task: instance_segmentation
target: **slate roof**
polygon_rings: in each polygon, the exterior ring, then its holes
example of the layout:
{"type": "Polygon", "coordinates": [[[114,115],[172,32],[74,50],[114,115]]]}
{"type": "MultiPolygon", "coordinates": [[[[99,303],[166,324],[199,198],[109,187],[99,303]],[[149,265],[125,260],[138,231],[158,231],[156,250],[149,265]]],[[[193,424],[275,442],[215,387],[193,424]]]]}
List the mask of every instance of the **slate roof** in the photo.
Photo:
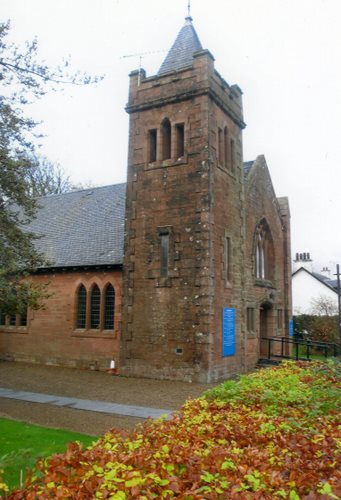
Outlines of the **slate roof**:
{"type": "Polygon", "coordinates": [[[328,282],[331,287],[336,290],[337,290],[338,286],[337,279],[330,279],[328,282]]]}
{"type": "Polygon", "coordinates": [[[253,161],[244,162],[243,165],[243,169],[244,177],[245,179],[248,175],[254,163],[254,159],[253,161]]]}
{"type": "Polygon", "coordinates": [[[292,273],[292,277],[293,277],[300,272],[303,271],[310,275],[320,282],[321,283],[326,286],[330,289],[337,293],[337,285],[335,286],[334,282],[337,280],[332,280],[327,277],[326,276],[319,273],[313,272],[310,271],[303,266],[302,266],[292,273]]]}
{"type": "Polygon", "coordinates": [[[103,265],[113,265],[122,264],[123,258],[125,203],[126,184],[118,184],[62,194],[46,196],[38,199],[40,207],[37,212],[36,217],[25,229],[33,232],[42,237],[35,241],[36,248],[44,254],[49,263],[48,267],[63,267],[103,265]]]}
{"type": "Polygon", "coordinates": [[[193,60],[193,54],[197,51],[202,50],[202,46],[195,30],[193,26],[191,17],[186,17],[186,22],[179,32],[175,41],[162,64],[158,72],[158,75],[171,71],[176,71],[192,64],[193,60]]]}
{"type": "Polygon", "coordinates": [[[329,277],[319,273],[313,272],[311,274],[320,281],[327,285],[331,288],[335,290],[337,287],[337,280],[333,280],[329,278],[329,277]]]}

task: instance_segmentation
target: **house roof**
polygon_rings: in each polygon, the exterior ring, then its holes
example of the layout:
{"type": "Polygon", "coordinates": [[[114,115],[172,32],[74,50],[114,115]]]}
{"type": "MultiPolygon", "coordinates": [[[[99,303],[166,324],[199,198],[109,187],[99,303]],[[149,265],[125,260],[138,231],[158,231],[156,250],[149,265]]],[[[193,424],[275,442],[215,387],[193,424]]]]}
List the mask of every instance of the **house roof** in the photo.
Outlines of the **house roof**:
{"type": "Polygon", "coordinates": [[[303,271],[310,275],[311,276],[330,289],[337,293],[337,292],[334,285],[333,284],[334,280],[331,280],[327,277],[321,274],[315,272],[311,272],[304,267],[302,266],[294,272],[292,273],[292,277],[303,271]]]}
{"type": "Polygon", "coordinates": [[[43,253],[48,261],[48,265],[44,268],[104,265],[112,265],[123,264],[123,251],[126,184],[119,184],[56,195],[49,195],[38,199],[39,207],[35,219],[24,229],[32,232],[41,237],[34,242],[37,250],[43,253]]]}
{"type": "Polygon", "coordinates": [[[319,273],[312,272],[312,275],[318,279],[318,280],[322,281],[331,288],[335,290],[336,287],[337,289],[337,280],[333,280],[329,278],[329,277],[319,273]]]}
{"type": "Polygon", "coordinates": [[[193,60],[193,54],[198,51],[203,49],[192,23],[192,18],[188,16],[184,25],[179,32],[175,41],[168,53],[159,70],[158,75],[171,71],[176,71],[192,64],[193,60]]]}
{"type": "Polygon", "coordinates": [[[337,279],[329,279],[328,281],[330,286],[335,289],[336,289],[337,291],[338,285],[337,279]]]}

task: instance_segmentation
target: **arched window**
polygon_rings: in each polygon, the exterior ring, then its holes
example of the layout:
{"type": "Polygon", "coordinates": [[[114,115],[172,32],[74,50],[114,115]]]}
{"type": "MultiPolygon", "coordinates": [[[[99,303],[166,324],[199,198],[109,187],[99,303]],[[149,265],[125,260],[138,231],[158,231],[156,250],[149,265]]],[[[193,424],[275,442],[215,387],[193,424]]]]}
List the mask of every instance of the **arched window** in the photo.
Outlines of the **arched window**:
{"type": "Polygon", "coordinates": [[[265,235],[264,233],[260,228],[257,233],[258,233],[256,239],[256,277],[261,279],[265,279],[265,245],[265,235]]]}
{"type": "Polygon", "coordinates": [[[256,278],[263,280],[265,279],[269,280],[273,279],[274,267],[274,249],[273,242],[270,230],[268,224],[264,218],[258,225],[256,229],[255,236],[255,274],[256,278]]]}
{"type": "Polygon", "coordinates": [[[104,329],[109,330],[113,330],[114,328],[114,323],[115,301],[115,291],[112,285],[110,283],[106,288],[104,294],[105,292],[104,301],[104,329]]]}
{"type": "Polygon", "coordinates": [[[166,118],[165,118],[162,123],[161,129],[162,135],[162,160],[166,160],[171,158],[171,126],[170,121],[166,118]]]}
{"type": "Polygon", "coordinates": [[[87,292],[84,286],[85,285],[81,285],[78,290],[77,299],[77,316],[76,327],[79,328],[86,328],[86,310],[87,292]]]}
{"type": "Polygon", "coordinates": [[[100,325],[100,291],[97,285],[94,285],[91,292],[90,314],[90,325],[91,329],[99,329],[100,325]]]}

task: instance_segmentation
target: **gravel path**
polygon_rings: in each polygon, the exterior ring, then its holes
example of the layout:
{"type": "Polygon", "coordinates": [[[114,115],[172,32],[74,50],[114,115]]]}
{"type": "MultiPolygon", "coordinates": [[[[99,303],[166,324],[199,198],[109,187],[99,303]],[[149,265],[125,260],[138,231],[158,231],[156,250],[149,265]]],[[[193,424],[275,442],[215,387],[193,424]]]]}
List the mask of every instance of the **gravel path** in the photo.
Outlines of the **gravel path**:
{"type": "MultiPolygon", "coordinates": [[[[180,409],[186,399],[198,396],[213,385],[195,384],[183,382],[165,381],[119,377],[110,375],[104,372],[83,370],[30,364],[0,361],[0,386],[5,388],[86,399],[106,401],[116,403],[174,410],[180,409]]],[[[12,400],[0,398],[0,416],[51,427],[67,429],[94,435],[100,435],[114,427],[126,429],[131,429],[138,423],[144,420],[139,418],[103,414],[67,408],[58,408],[51,405],[12,400]]]]}

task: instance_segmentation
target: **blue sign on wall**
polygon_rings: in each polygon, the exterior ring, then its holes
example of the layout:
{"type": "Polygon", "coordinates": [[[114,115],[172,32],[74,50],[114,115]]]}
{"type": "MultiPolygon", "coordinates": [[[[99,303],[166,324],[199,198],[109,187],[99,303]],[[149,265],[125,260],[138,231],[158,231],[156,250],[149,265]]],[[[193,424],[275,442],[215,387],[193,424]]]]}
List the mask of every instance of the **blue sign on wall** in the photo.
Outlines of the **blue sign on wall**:
{"type": "Polygon", "coordinates": [[[233,308],[223,308],[222,317],[222,337],[223,341],[222,350],[222,356],[231,356],[235,355],[235,342],[236,320],[236,310],[233,308]]]}
{"type": "Polygon", "coordinates": [[[289,336],[292,337],[293,337],[294,333],[294,329],[293,320],[291,320],[293,319],[289,320],[289,336]]]}

